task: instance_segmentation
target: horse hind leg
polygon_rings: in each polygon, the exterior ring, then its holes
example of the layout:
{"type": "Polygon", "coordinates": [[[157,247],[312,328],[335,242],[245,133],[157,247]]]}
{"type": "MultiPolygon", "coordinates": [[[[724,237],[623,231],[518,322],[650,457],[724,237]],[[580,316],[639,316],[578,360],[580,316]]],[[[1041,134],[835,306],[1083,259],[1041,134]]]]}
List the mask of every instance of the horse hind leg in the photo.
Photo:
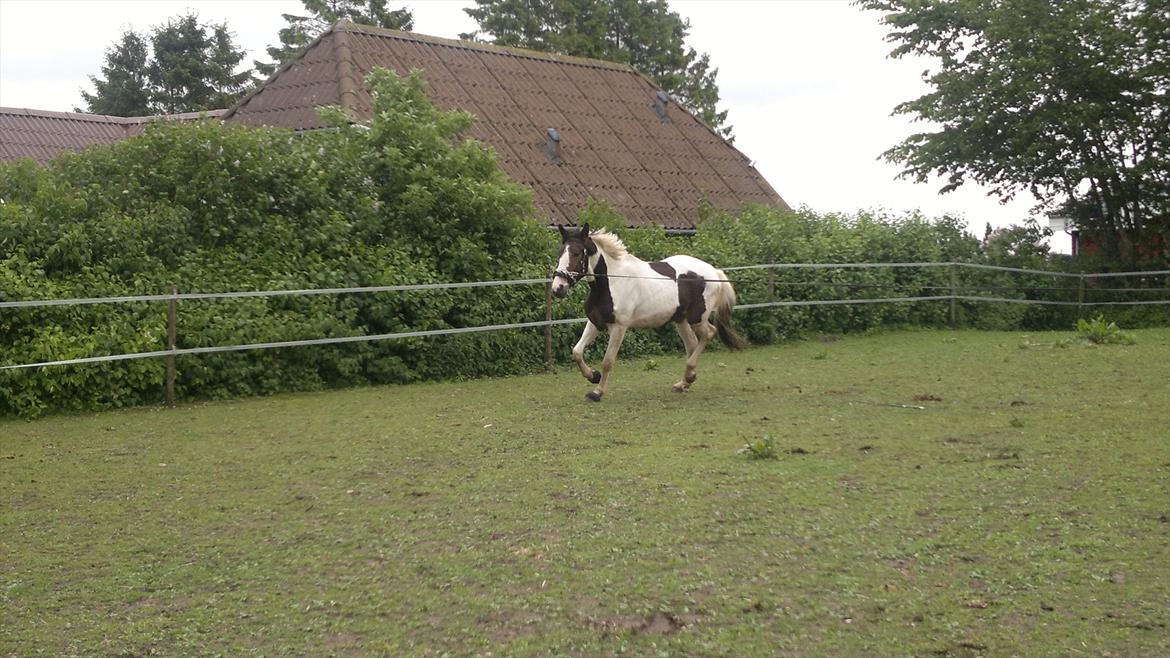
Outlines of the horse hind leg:
{"type": "Polygon", "coordinates": [[[679,334],[683,341],[687,359],[687,364],[684,370],[684,378],[672,386],[676,392],[685,392],[690,385],[694,381],[696,376],[693,368],[690,364],[690,357],[698,347],[699,343],[699,338],[697,337],[693,328],[685,319],[677,323],[677,329],[679,334]]]}
{"type": "Polygon", "coordinates": [[[687,346],[687,358],[684,371],[683,379],[674,385],[673,389],[677,392],[685,392],[697,380],[697,364],[699,357],[715,333],[714,326],[699,324],[693,326],[682,322],[679,326],[680,335],[684,335],[684,342],[687,346]]]}

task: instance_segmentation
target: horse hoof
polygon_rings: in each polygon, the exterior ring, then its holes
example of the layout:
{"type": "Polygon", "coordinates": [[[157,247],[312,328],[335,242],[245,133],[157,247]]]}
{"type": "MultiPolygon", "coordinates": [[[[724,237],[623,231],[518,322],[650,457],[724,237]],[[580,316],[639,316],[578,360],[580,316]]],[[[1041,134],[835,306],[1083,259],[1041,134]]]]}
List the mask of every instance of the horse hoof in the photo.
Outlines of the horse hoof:
{"type": "Polygon", "coordinates": [[[687,387],[678,385],[677,384],[672,387],[674,392],[679,393],[684,393],[687,391],[687,387]]]}
{"type": "Polygon", "coordinates": [[[591,383],[598,384],[600,383],[602,374],[600,371],[593,369],[592,374],[591,383]]]}
{"type": "Polygon", "coordinates": [[[595,391],[590,391],[592,392],[587,393],[585,397],[590,401],[599,402],[602,398],[601,394],[595,391]]]}

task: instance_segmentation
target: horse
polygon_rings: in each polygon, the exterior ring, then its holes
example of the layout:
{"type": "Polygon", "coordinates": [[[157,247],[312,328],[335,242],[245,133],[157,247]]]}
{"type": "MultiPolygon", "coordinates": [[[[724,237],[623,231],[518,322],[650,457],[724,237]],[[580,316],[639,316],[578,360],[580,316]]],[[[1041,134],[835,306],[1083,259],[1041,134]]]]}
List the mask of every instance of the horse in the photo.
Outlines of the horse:
{"type": "Polygon", "coordinates": [[[562,242],[551,284],[552,294],[563,299],[577,282],[591,276],[585,307],[587,322],[580,338],[572,350],[572,356],[584,377],[597,387],[585,396],[591,401],[600,401],[607,391],[610,374],[628,328],[656,328],[673,321],[684,344],[687,358],[683,377],[672,389],[681,393],[687,391],[696,380],[697,360],[707,345],[716,335],[732,350],[741,350],[745,344],[731,327],[731,314],[736,298],[734,289],[724,272],[701,260],[687,255],[675,255],[660,261],[646,262],[630,254],[620,238],[604,229],[590,231],[588,223],[577,229],[559,227],[562,242]],[[608,331],[609,341],[599,372],[585,363],[584,352],[603,329],[608,331]]]}

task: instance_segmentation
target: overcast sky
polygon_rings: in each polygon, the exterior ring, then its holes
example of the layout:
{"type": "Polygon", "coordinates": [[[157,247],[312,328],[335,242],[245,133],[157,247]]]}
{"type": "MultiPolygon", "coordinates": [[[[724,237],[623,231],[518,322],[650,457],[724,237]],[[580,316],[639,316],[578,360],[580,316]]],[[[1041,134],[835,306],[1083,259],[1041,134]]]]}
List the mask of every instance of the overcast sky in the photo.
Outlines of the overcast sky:
{"type": "MultiPolygon", "coordinates": [[[[869,208],[897,211],[919,209],[930,216],[949,214],[964,216],[972,233],[982,237],[986,223],[998,227],[1021,223],[1028,216],[1032,200],[1022,197],[1004,206],[971,184],[945,196],[936,194],[942,183],[919,184],[895,179],[900,167],[877,159],[881,152],[924,127],[890,114],[896,104],[919,96],[928,89],[919,77],[929,62],[890,59],[879,14],[863,11],[843,0],[670,0],[670,8],[691,21],[690,46],[708,54],[719,71],[717,82],[738,147],[791,206],[806,205],[819,211],[852,211],[869,208]]],[[[80,89],[92,90],[87,75],[100,73],[105,50],[127,29],[142,31],[191,10],[205,22],[226,22],[250,57],[267,60],[265,48],[277,42],[283,13],[304,13],[300,0],[0,0],[0,106],[69,111],[82,105],[80,89]]],[[[391,3],[390,7],[410,6],[418,33],[453,38],[478,27],[461,9],[475,4],[470,0],[433,0],[391,3]]],[[[1067,240],[1056,238],[1053,247],[1067,252],[1067,240]]]]}

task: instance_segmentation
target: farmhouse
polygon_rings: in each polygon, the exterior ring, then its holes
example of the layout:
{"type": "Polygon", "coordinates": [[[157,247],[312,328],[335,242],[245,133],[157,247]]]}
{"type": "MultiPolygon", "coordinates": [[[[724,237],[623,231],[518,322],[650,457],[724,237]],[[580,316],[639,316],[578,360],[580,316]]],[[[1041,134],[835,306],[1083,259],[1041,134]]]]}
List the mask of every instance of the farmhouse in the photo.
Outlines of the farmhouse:
{"type": "MultiPolygon", "coordinates": [[[[501,166],[512,179],[533,188],[538,212],[554,225],[571,224],[590,199],[604,200],[623,214],[632,225],[657,224],[674,231],[693,231],[702,205],[729,210],[747,203],[785,206],[783,200],[741,152],[676,103],[642,75],[627,65],[434,37],[342,22],[333,26],[235,106],[216,115],[225,123],[277,126],[306,131],[323,127],[315,108],[325,105],[340,105],[359,121],[370,118],[371,102],[362,80],[377,65],[401,72],[422,69],[432,98],[440,108],[465,110],[478,117],[468,135],[497,149],[501,166]]],[[[62,150],[115,141],[139,132],[147,119],[0,109],[0,159],[31,157],[43,162],[62,150]]]]}

